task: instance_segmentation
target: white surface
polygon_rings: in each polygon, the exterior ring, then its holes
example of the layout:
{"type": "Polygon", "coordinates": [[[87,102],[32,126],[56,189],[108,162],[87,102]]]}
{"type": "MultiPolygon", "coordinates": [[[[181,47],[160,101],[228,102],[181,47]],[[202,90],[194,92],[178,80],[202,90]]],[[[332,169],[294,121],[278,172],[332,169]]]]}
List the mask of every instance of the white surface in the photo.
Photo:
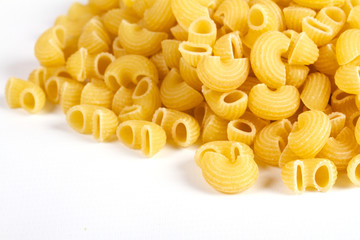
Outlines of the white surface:
{"type": "Polygon", "coordinates": [[[200,170],[193,161],[194,149],[178,150],[169,146],[153,159],[144,159],[139,152],[127,149],[118,142],[103,144],[99,144],[90,136],[79,135],[67,126],[63,114],[57,109],[48,108],[44,113],[37,115],[29,115],[22,110],[9,110],[4,99],[4,88],[7,78],[12,75],[25,78],[37,64],[33,54],[33,46],[40,33],[50,26],[57,16],[64,13],[73,0],[14,0],[1,2],[0,27],[1,31],[0,58],[0,239],[38,239],[66,240],[74,239],[262,239],[359,239],[360,190],[352,187],[346,177],[342,176],[334,189],[325,194],[312,192],[297,196],[290,193],[280,180],[279,169],[261,167],[259,179],[254,187],[244,193],[235,195],[226,195],[216,192],[203,180],[200,170]]]}

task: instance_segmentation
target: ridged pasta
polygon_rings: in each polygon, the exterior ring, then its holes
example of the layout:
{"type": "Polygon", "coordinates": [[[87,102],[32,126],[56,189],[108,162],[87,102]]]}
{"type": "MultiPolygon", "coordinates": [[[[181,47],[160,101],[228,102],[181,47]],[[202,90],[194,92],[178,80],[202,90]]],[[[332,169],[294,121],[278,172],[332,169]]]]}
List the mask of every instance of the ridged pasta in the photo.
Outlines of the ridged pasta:
{"type": "Polygon", "coordinates": [[[347,23],[348,23],[350,28],[355,28],[360,29],[360,21],[359,17],[360,13],[360,5],[358,5],[351,9],[351,10],[347,18],[347,23]]]}
{"type": "Polygon", "coordinates": [[[106,108],[111,109],[112,102],[114,94],[105,84],[105,83],[101,81],[97,81],[95,82],[91,82],[85,85],[85,86],[82,91],[80,103],[82,104],[89,105],[94,105],[101,106],[106,108]]]}
{"type": "Polygon", "coordinates": [[[273,31],[269,31],[260,36],[254,45],[251,52],[251,65],[254,72],[257,78],[268,86],[272,88],[278,88],[286,84],[286,71],[285,64],[281,61],[281,54],[287,51],[290,44],[290,39],[284,34],[279,32],[273,31]]]}
{"type": "Polygon", "coordinates": [[[286,25],[288,29],[291,29],[297,32],[301,32],[302,30],[302,22],[303,18],[310,16],[311,17],[315,17],[316,13],[313,9],[304,7],[296,6],[290,6],[283,9],[284,17],[286,25]]]}
{"type": "Polygon", "coordinates": [[[309,38],[305,32],[301,32],[303,33],[298,34],[293,41],[292,40],[288,51],[288,62],[289,64],[300,65],[307,65],[312,64],[318,59],[319,55],[319,51],[316,44],[309,38]]]}
{"type": "Polygon", "coordinates": [[[339,67],[336,56],[336,51],[335,53],[336,46],[334,43],[330,42],[330,43],[323,46],[319,48],[319,56],[317,60],[314,64],[315,68],[320,72],[329,75],[335,75],[336,71],[339,67]]]}
{"type": "Polygon", "coordinates": [[[240,38],[239,33],[240,32],[236,31],[228,34],[226,34],[218,39],[217,40],[213,48],[214,56],[218,56],[224,61],[236,58],[242,58],[243,56],[243,49],[242,42],[240,38]]]}
{"type": "Polygon", "coordinates": [[[142,77],[148,77],[152,79],[156,84],[158,81],[158,73],[156,67],[150,60],[143,56],[137,55],[126,55],[117,59],[110,64],[105,73],[104,79],[106,84],[109,88],[113,90],[117,90],[121,86],[128,88],[133,88],[138,82],[142,77]]]}
{"type": "Polygon", "coordinates": [[[331,105],[333,109],[333,111],[341,112],[345,114],[348,117],[350,117],[353,113],[358,111],[358,109],[355,102],[355,95],[352,95],[342,91],[343,90],[337,89],[332,93],[331,100],[331,105]]]}
{"type": "Polygon", "coordinates": [[[281,10],[280,6],[277,5],[274,1],[270,0],[250,0],[249,3],[250,6],[252,6],[256,4],[262,4],[268,8],[272,13],[273,14],[278,26],[279,26],[279,31],[283,31],[285,28],[285,23],[283,13],[281,10]]]}
{"type": "Polygon", "coordinates": [[[193,145],[198,139],[200,135],[200,127],[196,119],[189,115],[185,113],[178,111],[164,108],[160,108],[154,113],[152,121],[162,127],[165,131],[169,140],[170,138],[177,146],[186,147],[193,145]]]}
{"type": "Polygon", "coordinates": [[[291,149],[288,143],[283,149],[280,155],[279,160],[279,167],[281,168],[287,164],[289,162],[297,160],[302,159],[302,158],[295,154],[291,149]]]}
{"type": "Polygon", "coordinates": [[[99,108],[94,112],[92,117],[93,119],[93,128],[92,133],[95,139],[101,142],[108,141],[112,139],[110,138],[116,134],[116,130],[119,124],[119,121],[117,115],[112,111],[106,108],[99,108]]]}
{"type": "Polygon", "coordinates": [[[349,115],[350,116],[346,118],[346,126],[350,128],[352,130],[354,130],[358,119],[359,119],[360,115],[360,111],[354,111],[353,113],[349,115]]]}
{"type": "MultiPolygon", "coordinates": [[[[155,65],[158,72],[159,78],[161,80],[163,80],[169,72],[170,71],[166,63],[165,58],[162,52],[160,52],[154,55],[150,58],[151,62],[155,65]]],[[[166,41],[165,39],[164,41],[166,41]]]]}
{"type": "Polygon", "coordinates": [[[344,3],[345,4],[341,7],[344,11],[347,16],[349,15],[352,9],[359,5],[360,5],[360,1],[358,0],[345,0],[344,3]]]}
{"type": "Polygon", "coordinates": [[[131,106],[133,103],[132,97],[134,90],[135,89],[128,89],[124,87],[120,87],[113,97],[112,105],[112,109],[115,114],[119,115],[123,108],[127,106],[131,106]]]}
{"type": "Polygon", "coordinates": [[[326,75],[319,73],[312,73],[308,75],[308,76],[303,89],[301,93],[300,97],[302,101],[307,108],[311,110],[317,110],[321,111],[325,110],[326,107],[329,101],[331,92],[331,84],[329,79],[326,75]]]}
{"type": "Polygon", "coordinates": [[[84,87],[82,84],[76,81],[65,81],[62,86],[61,90],[61,94],[60,105],[63,112],[65,113],[72,107],[80,104],[82,91],[84,87]]]}
{"type": "Polygon", "coordinates": [[[166,32],[168,32],[172,26],[173,27],[176,23],[176,20],[174,15],[173,14],[171,6],[171,0],[156,0],[151,7],[145,10],[143,19],[144,21],[144,26],[151,31],[166,32]]]}
{"type": "Polygon", "coordinates": [[[130,8],[117,8],[107,11],[102,17],[102,19],[104,26],[108,32],[115,36],[118,35],[118,31],[120,23],[124,19],[131,23],[135,23],[139,20],[138,16],[136,16],[135,12],[130,8]]]}
{"type": "Polygon", "coordinates": [[[329,26],[321,22],[315,18],[313,17],[305,17],[302,22],[302,29],[313,41],[317,46],[322,46],[330,42],[334,36],[334,34],[333,29],[329,26]]]}
{"type": "Polygon", "coordinates": [[[94,15],[94,14],[93,10],[89,7],[89,5],[82,4],[78,2],[75,2],[70,6],[68,10],[67,15],[72,21],[87,21],[91,19],[94,15]]]}
{"type": "Polygon", "coordinates": [[[241,119],[249,121],[254,124],[255,128],[256,128],[256,132],[259,133],[263,128],[269,124],[270,124],[270,121],[268,120],[263,119],[256,116],[256,115],[249,111],[245,111],[245,112],[241,117],[241,119]]]}
{"type": "Polygon", "coordinates": [[[355,129],[355,131],[354,132],[357,143],[360,144],[360,120],[359,118],[356,124],[355,129]]]}
{"type": "Polygon", "coordinates": [[[200,104],[203,100],[201,93],[190,87],[181,77],[177,69],[173,68],[165,78],[162,83],[160,89],[160,95],[162,102],[166,107],[181,111],[188,110],[195,107],[200,104]]]}
{"type": "Polygon", "coordinates": [[[243,115],[247,107],[248,97],[245,93],[239,90],[234,90],[230,92],[224,93],[215,91],[203,86],[202,92],[207,103],[214,113],[223,118],[229,120],[233,120],[237,119],[243,115]]]}
{"type": "Polygon", "coordinates": [[[74,106],[67,111],[66,116],[67,122],[71,128],[72,128],[76,131],[83,134],[91,134],[93,131],[93,115],[95,111],[101,107],[93,105],[88,105],[80,104],[82,105],[78,105],[74,106]]]}
{"type": "Polygon", "coordinates": [[[296,88],[300,88],[305,82],[307,77],[310,70],[307,66],[299,65],[295,65],[285,64],[286,74],[286,84],[289,85],[295,86],[296,88]]]}
{"type": "Polygon", "coordinates": [[[101,11],[106,11],[110,10],[119,6],[119,1],[117,0],[89,0],[89,6],[92,8],[97,9],[101,11]]]}
{"type": "Polygon", "coordinates": [[[336,36],[343,27],[346,21],[346,16],[344,12],[341,8],[332,6],[328,6],[330,7],[325,7],[320,10],[316,17],[317,21],[318,20],[322,23],[328,26],[332,29],[333,33],[333,37],[336,36]]]}
{"type": "Polygon", "coordinates": [[[179,50],[178,51],[181,41],[175,40],[165,40],[161,42],[162,49],[162,53],[164,57],[167,67],[171,69],[172,68],[179,68],[179,63],[181,56],[181,54],[179,50]]]}
{"type": "Polygon", "coordinates": [[[183,41],[179,46],[179,50],[182,56],[185,60],[189,64],[194,67],[197,67],[200,61],[207,56],[211,56],[212,52],[212,48],[209,45],[205,44],[198,44],[186,41],[183,41]]]}
{"type": "Polygon", "coordinates": [[[360,66],[344,65],[343,65],[336,71],[335,78],[335,82],[337,87],[343,91],[347,93],[354,94],[360,94],[360,66]]]}
{"type": "Polygon", "coordinates": [[[348,164],[347,169],[347,175],[350,180],[355,186],[359,187],[360,185],[360,155],[356,155],[348,164]]]}
{"type": "Polygon", "coordinates": [[[228,125],[227,132],[228,140],[231,141],[235,141],[244,143],[250,146],[252,145],[256,136],[256,129],[255,125],[251,122],[247,120],[242,119],[238,119],[236,120],[230,121],[228,125]]]}
{"type": "Polygon", "coordinates": [[[288,136],[292,129],[292,125],[290,121],[286,119],[284,119],[272,123],[263,128],[256,137],[254,143],[254,151],[256,159],[257,159],[267,164],[275,166],[279,166],[279,160],[280,156],[284,149],[287,144],[287,140],[288,136]]]}
{"type": "Polygon", "coordinates": [[[329,114],[329,118],[331,123],[331,132],[330,136],[332,137],[336,137],[345,126],[346,120],[346,115],[342,113],[338,112],[333,112],[329,114]]]}
{"type": "Polygon", "coordinates": [[[294,153],[299,156],[303,158],[312,158],[316,156],[321,150],[324,147],[330,136],[331,130],[331,123],[329,117],[324,113],[320,111],[308,111],[301,113],[298,117],[298,122],[294,124],[294,126],[288,138],[288,142],[289,146],[294,153]]]}
{"type": "Polygon", "coordinates": [[[127,0],[127,2],[129,2],[131,1],[130,5],[131,9],[133,9],[140,18],[143,18],[144,16],[145,11],[151,7],[155,2],[157,0],[127,0]]]}
{"type": "Polygon", "coordinates": [[[123,19],[119,27],[118,39],[121,45],[126,51],[127,53],[132,54],[136,54],[146,56],[150,56],[158,52],[161,48],[161,42],[168,38],[168,34],[163,32],[156,32],[150,31],[145,28],[143,28],[137,24],[133,24],[123,19]]]}
{"type": "Polygon", "coordinates": [[[72,79],[62,77],[58,77],[54,76],[56,77],[51,77],[46,81],[45,88],[46,95],[48,100],[53,103],[57,105],[60,101],[61,97],[61,90],[63,86],[64,83],[68,81],[72,81],[72,79]]]}
{"type": "Polygon", "coordinates": [[[115,57],[116,58],[120,58],[122,56],[126,55],[126,51],[121,45],[119,41],[119,39],[120,38],[116,37],[113,42],[112,46],[112,50],[113,54],[115,57]]]}
{"type": "Polygon", "coordinates": [[[211,111],[205,116],[204,117],[204,122],[202,126],[202,132],[201,139],[202,137],[202,142],[205,143],[213,141],[218,141],[227,140],[227,128],[229,121],[221,118],[215,114],[211,111]]]}
{"type": "Polygon", "coordinates": [[[300,5],[303,6],[315,9],[320,9],[329,6],[341,6],[344,4],[344,0],[294,0],[295,3],[300,5]]]}
{"type": "Polygon", "coordinates": [[[248,105],[249,109],[257,116],[269,120],[279,120],[290,117],[296,112],[300,105],[300,95],[296,87],[287,85],[280,88],[274,91],[270,89],[264,84],[258,84],[252,88],[249,94],[248,105]]]}
{"type": "Polygon", "coordinates": [[[211,19],[207,17],[200,17],[192,22],[189,27],[188,32],[189,32],[188,39],[189,42],[197,43],[202,44],[207,44],[211,46],[215,44],[217,34],[217,30],[215,22],[211,19]]]}
{"type": "Polygon", "coordinates": [[[179,71],[182,78],[188,85],[198,91],[201,91],[203,85],[199,78],[197,73],[197,69],[186,62],[184,58],[180,58],[179,65],[179,71]]]}
{"type": "Polygon", "coordinates": [[[181,25],[177,25],[173,27],[170,30],[175,39],[181,41],[187,41],[188,39],[188,31],[180,26],[181,25]]]}
{"type": "Polygon", "coordinates": [[[141,149],[142,153],[147,157],[152,157],[157,153],[165,146],[166,142],[166,133],[161,127],[154,123],[146,121],[136,120],[130,120],[120,124],[117,129],[116,133],[119,140],[121,140],[123,144],[130,148],[137,149],[141,149]]]}
{"type": "Polygon", "coordinates": [[[339,65],[351,64],[353,62],[357,62],[359,61],[360,51],[360,47],[358,43],[360,40],[360,29],[350,29],[345,31],[339,36],[339,37],[336,43],[336,54],[339,65]]]}
{"type": "Polygon", "coordinates": [[[60,66],[62,67],[54,67],[46,68],[46,79],[45,83],[50,77],[57,77],[72,78],[71,74],[70,74],[65,66],[60,66]]]}
{"type": "Polygon", "coordinates": [[[28,77],[28,81],[32,82],[37,85],[43,89],[44,89],[47,78],[48,73],[46,68],[44,67],[38,67],[38,68],[34,70],[30,73],[28,77]]]}

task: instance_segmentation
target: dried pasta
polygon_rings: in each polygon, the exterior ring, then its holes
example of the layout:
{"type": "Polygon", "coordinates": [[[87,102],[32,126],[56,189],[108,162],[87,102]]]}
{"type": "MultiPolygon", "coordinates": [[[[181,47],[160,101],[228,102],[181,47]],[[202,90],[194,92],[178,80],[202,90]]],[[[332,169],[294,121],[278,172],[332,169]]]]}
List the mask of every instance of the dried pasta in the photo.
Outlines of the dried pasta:
{"type": "Polygon", "coordinates": [[[324,111],[329,101],[331,92],[331,85],[330,81],[326,75],[319,73],[312,73],[308,75],[308,76],[303,89],[301,93],[300,97],[302,101],[307,108],[311,110],[315,110],[324,111]]]}
{"type": "Polygon", "coordinates": [[[360,155],[356,155],[356,156],[352,158],[350,162],[348,163],[347,170],[347,175],[351,182],[358,187],[360,186],[360,166],[359,168],[360,160],[360,155]]]}

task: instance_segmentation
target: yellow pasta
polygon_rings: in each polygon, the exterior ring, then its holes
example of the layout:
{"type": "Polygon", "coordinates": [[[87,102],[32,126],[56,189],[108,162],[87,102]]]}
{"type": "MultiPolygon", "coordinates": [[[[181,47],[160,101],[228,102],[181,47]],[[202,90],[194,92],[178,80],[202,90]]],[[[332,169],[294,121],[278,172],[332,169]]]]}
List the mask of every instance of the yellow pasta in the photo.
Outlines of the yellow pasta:
{"type": "Polygon", "coordinates": [[[355,127],[355,132],[354,132],[357,143],[360,144],[360,119],[358,119],[358,120],[355,127]]]}
{"type": "Polygon", "coordinates": [[[211,112],[209,112],[206,117],[205,115],[204,118],[204,122],[202,126],[202,134],[201,139],[202,137],[202,142],[205,143],[213,141],[218,141],[227,140],[227,128],[229,121],[221,118],[215,114],[211,112]]]}
{"type": "Polygon", "coordinates": [[[72,79],[61,77],[50,77],[46,82],[45,86],[45,90],[47,97],[48,100],[53,103],[57,104],[60,102],[61,94],[61,90],[64,83],[68,81],[71,81],[72,79]]]}
{"type": "Polygon", "coordinates": [[[122,56],[126,55],[126,51],[121,45],[119,41],[119,39],[120,38],[116,37],[113,42],[112,46],[112,50],[115,57],[116,58],[120,58],[122,56]]]}
{"type": "Polygon", "coordinates": [[[326,107],[329,101],[331,92],[331,85],[330,81],[326,75],[319,73],[312,73],[308,75],[308,76],[303,89],[301,93],[300,97],[302,101],[307,108],[311,110],[317,110],[321,111],[325,110],[326,107]]]}
{"type": "Polygon", "coordinates": [[[197,67],[200,61],[207,56],[210,56],[212,53],[212,49],[209,45],[205,44],[199,44],[188,42],[182,42],[179,46],[179,50],[182,56],[185,60],[189,64],[194,67],[197,67]]]}
{"type": "Polygon", "coordinates": [[[72,107],[80,104],[82,91],[84,87],[82,84],[76,81],[65,81],[62,86],[60,96],[61,94],[60,104],[62,111],[65,113],[72,107]]]}
{"type": "Polygon", "coordinates": [[[272,90],[268,88],[265,84],[258,84],[252,88],[249,94],[248,105],[249,109],[257,116],[269,120],[279,120],[290,117],[296,112],[300,105],[300,95],[296,87],[287,85],[280,88],[276,90],[272,90]]]}
{"type": "MultiPolygon", "coordinates": [[[[143,18],[144,16],[145,11],[151,7],[155,2],[157,0],[125,0],[128,2],[132,2],[129,7],[134,10],[139,17],[143,18]]],[[[126,4],[127,6],[129,5],[127,4],[126,4]]]]}
{"type": "Polygon", "coordinates": [[[359,119],[360,115],[360,111],[355,111],[350,115],[348,115],[350,116],[346,118],[346,126],[350,128],[352,130],[354,130],[358,119],[359,119]]]}
{"type": "Polygon", "coordinates": [[[332,6],[328,7],[325,7],[320,10],[316,17],[316,19],[320,21],[322,23],[328,26],[332,29],[333,33],[333,37],[336,36],[343,27],[346,21],[346,16],[344,12],[341,8],[332,6]]]}
{"type": "Polygon", "coordinates": [[[180,58],[179,65],[179,71],[182,78],[188,85],[198,91],[201,91],[203,85],[199,78],[197,73],[197,69],[186,62],[184,58],[180,58]]]}
{"type": "Polygon", "coordinates": [[[329,26],[321,22],[315,18],[313,17],[305,17],[302,22],[302,29],[313,41],[317,46],[322,46],[330,42],[334,36],[334,34],[333,29],[329,26]]]}
{"type": "Polygon", "coordinates": [[[343,5],[342,8],[347,16],[349,15],[352,9],[359,5],[360,5],[360,1],[358,0],[345,0],[343,5]]]}
{"type": "Polygon", "coordinates": [[[280,6],[277,5],[274,1],[270,0],[250,0],[249,3],[250,6],[252,6],[256,4],[261,4],[267,7],[272,13],[273,14],[278,26],[279,26],[279,31],[283,31],[285,28],[285,23],[283,13],[281,10],[280,6]]]}
{"type": "Polygon", "coordinates": [[[308,111],[304,112],[298,116],[298,122],[294,124],[294,126],[288,138],[288,142],[289,146],[294,153],[299,156],[303,158],[312,158],[316,156],[321,150],[325,145],[329,138],[331,131],[331,125],[329,117],[324,113],[320,111],[308,111]]]}
{"type": "Polygon", "coordinates": [[[200,104],[203,100],[202,95],[197,91],[189,86],[181,77],[177,69],[173,68],[165,78],[162,83],[160,89],[160,95],[162,102],[166,107],[177,110],[182,111],[188,110],[193,108],[200,104]]]}
{"type": "Polygon", "coordinates": [[[172,26],[173,27],[176,23],[176,19],[171,8],[171,0],[156,0],[153,5],[149,8],[145,10],[144,15],[144,19],[143,17],[145,27],[151,31],[168,32],[172,26]]]}
{"type": "Polygon", "coordinates": [[[292,128],[292,125],[290,121],[286,119],[284,119],[272,123],[263,128],[256,137],[254,143],[254,151],[256,159],[257,159],[269,165],[278,166],[280,156],[284,149],[287,144],[287,138],[292,128]]]}
{"type": "Polygon", "coordinates": [[[141,149],[142,153],[147,157],[152,157],[157,153],[165,146],[166,142],[166,133],[161,127],[154,123],[146,121],[136,120],[130,120],[120,124],[117,129],[116,133],[119,140],[124,144],[130,148],[137,149],[141,149]]]}
{"type": "Polygon", "coordinates": [[[112,110],[115,114],[119,115],[123,108],[127,106],[131,106],[133,103],[132,97],[134,89],[128,89],[124,87],[120,87],[113,97],[112,106],[112,110]]]}
{"type": "Polygon", "coordinates": [[[94,81],[96,82],[91,82],[85,85],[85,86],[82,91],[80,103],[82,104],[89,105],[94,105],[101,106],[106,108],[111,109],[111,106],[114,94],[105,84],[104,82],[100,81],[94,81]]]}
{"type": "Polygon", "coordinates": [[[249,111],[245,111],[245,112],[241,117],[241,119],[249,121],[254,124],[255,128],[256,128],[256,132],[259,133],[263,128],[269,124],[270,124],[270,121],[268,120],[263,119],[256,116],[256,115],[249,111]]]}
{"type": "Polygon", "coordinates": [[[316,189],[317,191],[324,192],[329,191],[334,184],[337,178],[337,170],[335,166],[331,161],[327,159],[317,158],[308,159],[292,161],[288,163],[282,168],[281,173],[281,177],[285,185],[291,190],[296,193],[301,193],[308,189],[316,189]]]}
{"type": "Polygon", "coordinates": [[[196,119],[189,115],[185,113],[178,111],[170,109],[160,108],[154,113],[152,121],[162,127],[165,131],[167,135],[168,139],[172,140],[177,146],[186,147],[193,145],[198,139],[200,135],[200,127],[196,119]]]}
{"type": "Polygon", "coordinates": [[[299,65],[295,65],[285,64],[286,74],[286,84],[289,85],[295,86],[296,88],[300,88],[304,83],[305,82],[307,77],[310,70],[307,66],[299,65]]]}
{"type": "Polygon", "coordinates": [[[358,111],[358,109],[355,102],[355,95],[352,95],[342,91],[339,88],[332,93],[331,100],[331,105],[334,111],[340,112],[345,114],[348,117],[350,117],[353,113],[358,111]]]}
{"type": "Polygon", "coordinates": [[[335,75],[336,70],[340,67],[339,66],[336,58],[336,54],[335,50],[336,46],[334,43],[330,42],[330,43],[323,46],[319,48],[319,57],[317,60],[314,64],[315,67],[319,72],[330,75],[335,75]]]}
{"type": "Polygon", "coordinates": [[[349,163],[347,167],[347,175],[351,182],[358,187],[360,186],[360,155],[356,155],[349,163]]]}
{"type": "Polygon", "coordinates": [[[72,78],[71,74],[70,74],[65,66],[61,66],[63,67],[56,67],[46,68],[46,78],[45,82],[51,77],[57,77],[72,78]]]}
{"type": "Polygon", "coordinates": [[[112,139],[110,138],[116,134],[116,130],[119,124],[119,121],[117,115],[112,111],[106,108],[98,108],[93,114],[92,120],[93,122],[93,128],[92,133],[95,139],[101,142],[107,141],[111,140],[112,139]]]}
{"type": "Polygon", "coordinates": [[[341,6],[344,4],[344,0],[307,0],[294,0],[295,3],[300,5],[303,6],[315,9],[320,9],[329,6],[341,6]]]}
{"type": "Polygon", "coordinates": [[[115,8],[119,6],[119,1],[117,0],[89,0],[89,5],[90,7],[101,11],[106,11],[115,8]]]}
{"type": "Polygon", "coordinates": [[[302,30],[302,22],[303,18],[310,16],[311,17],[315,17],[316,13],[313,9],[304,7],[296,6],[290,6],[283,9],[284,17],[286,25],[288,29],[291,29],[297,32],[301,32],[302,30]]]}
{"type": "Polygon", "coordinates": [[[224,93],[211,90],[204,86],[203,85],[202,92],[207,103],[214,113],[223,118],[229,120],[233,120],[237,119],[243,115],[247,107],[248,97],[245,93],[239,90],[234,90],[230,92],[224,93]]]}
{"type": "Polygon", "coordinates": [[[350,28],[356,28],[360,29],[360,21],[359,17],[360,13],[360,5],[358,5],[351,9],[351,10],[347,18],[347,23],[348,23],[350,28]]]}
{"type": "Polygon", "coordinates": [[[93,105],[86,105],[80,104],[82,105],[78,105],[74,106],[67,111],[66,116],[67,121],[70,127],[74,129],[76,131],[83,134],[91,134],[93,131],[93,115],[95,111],[101,107],[93,105]]]}
{"type": "Polygon", "coordinates": [[[219,38],[216,42],[213,48],[214,56],[219,56],[223,61],[228,60],[236,58],[242,58],[243,56],[243,48],[241,40],[238,31],[237,31],[225,35],[219,38]]]}
{"type": "Polygon", "coordinates": [[[150,58],[151,62],[156,66],[159,76],[160,80],[163,80],[169,72],[170,71],[165,60],[165,58],[162,52],[160,52],[154,55],[150,58]]]}
{"type": "Polygon", "coordinates": [[[250,146],[252,145],[256,136],[256,129],[255,125],[251,122],[247,120],[241,119],[237,119],[239,120],[234,120],[229,122],[227,129],[227,134],[229,142],[230,141],[235,141],[244,143],[250,146]]]}
{"type": "Polygon", "coordinates": [[[329,118],[331,123],[331,137],[336,137],[345,126],[346,120],[346,115],[342,113],[338,112],[333,112],[329,114],[329,118]]]}
{"type": "Polygon", "coordinates": [[[109,88],[113,90],[117,90],[121,86],[128,88],[133,88],[138,82],[142,77],[148,77],[152,79],[156,84],[158,81],[158,73],[156,67],[150,60],[145,57],[138,55],[126,55],[117,59],[109,65],[105,73],[104,79],[106,84],[109,88]]]}
{"type": "Polygon", "coordinates": [[[131,23],[135,23],[140,20],[139,19],[133,11],[132,9],[128,8],[118,8],[107,11],[102,17],[102,19],[104,26],[108,32],[115,36],[118,35],[118,31],[120,23],[124,19],[131,23]]]}
{"type": "Polygon", "coordinates": [[[162,53],[164,57],[167,67],[171,69],[172,68],[179,68],[179,63],[181,56],[181,54],[179,50],[179,46],[181,42],[177,40],[165,40],[161,42],[162,49],[162,53]]]}
{"type": "Polygon", "coordinates": [[[286,71],[285,64],[281,61],[281,54],[287,51],[290,44],[290,39],[282,33],[274,31],[269,31],[260,36],[253,47],[251,53],[251,65],[254,72],[257,78],[268,86],[272,88],[278,88],[286,84],[286,71]]]}
{"type": "Polygon", "coordinates": [[[76,21],[87,21],[91,19],[94,15],[94,14],[93,10],[88,6],[90,5],[86,5],[76,2],[72,4],[68,10],[67,15],[71,20],[76,21]]]}
{"type": "Polygon", "coordinates": [[[338,39],[336,45],[336,54],[339,65],[343,65],[348,64],[359,62],[360,51],[360,47],[358,43],[360,40],[360,29],[349,29],[342,33],[341,34],[338,39]]]}
{"type": "Polygon", "coordinates": [[[360,94],[360,66],[344,65],[343,65],[336,71],[335,78],[335,82],[337,87],[343,91],[347,93],[354,94],[360,94]]]}
{"type": "Polygon", "coordinates": [[[48,73],[46,68],[44,67],[40,67],[32,71],[28,77],[28,81],[32,82],[37,85],[43,89],[44,89],[46,80],[47,80],[47,75],[48,73]]]}
{"type": "Polygon", "coordinates": [[[187,41],[188,39],[188,31],[180,26],[181,25],[177,25],[173,27],[170,30],[175,39],[181,41],[187,41]]]}
{"type": "Polygon", "coordinates": [[[209,18],[205,17],[200,17],[192,22],[189,27],[188,32],[189,32],[188,39],[189,42],[197,43],[202,44],[207,44],[211,46],[214,45],[216,39],[217,31],[216,25],[214,21],[209,18]]]}
{"type": "Polygon", "coordinates": [[[288,50],[288,62],[289,64],[300,65],[307,65],[312,64],[318,59],[319,55],[319,51],[315,43],[309,38],[305,32],[301,33],[295,37],[294,41],[292,41],[288,50]]]}

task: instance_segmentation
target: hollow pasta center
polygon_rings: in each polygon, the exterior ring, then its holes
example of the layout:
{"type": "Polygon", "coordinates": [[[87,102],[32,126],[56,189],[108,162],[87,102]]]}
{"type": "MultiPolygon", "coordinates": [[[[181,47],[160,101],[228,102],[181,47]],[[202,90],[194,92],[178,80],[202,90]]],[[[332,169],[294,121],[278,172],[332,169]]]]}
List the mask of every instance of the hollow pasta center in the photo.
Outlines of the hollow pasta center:
{"type": "Polygon", "coordinates": [[[315,181],[318,186],[322,188],[326,187],[328,185],[329,181],[329,170],[327,166],[325,165],[324,165],[317,169],[317,170],[315,174],[315,181]]]}
{"type": "Polygon", "coordinates": [[[35,105],[35,99],[32,93],[28,92],[24,94],[24,97],[23,102],[25,106],[29,109],[34,109],[35,105]]]}
{"type": "Polygon", "coordinates": [[[178,141],[182,142],[186,142],[187,138],[187,130],[185,124],[181,123],[179,123],[176,127],[176,137],[178,141]]]}
{"type": "Polygon", "coordinates": [[[235,128],[240,130],[241,131],[249,133],[252,132],[252,128],[247,124],[243,122],[235,122],[234,125],[235,128]]]}
{"type": "Polygon", "coordinates": [[[133,143],[134,137],[133,129],[129,126],[123,126],[125,127],[121,128],[120,133],[121,134],[119,134],[121,138],[127,145],[131,145],[133,143]]]}
{"type": "Polygon", "coordinates": [[[264,22],[264,16],[261,10],[256,8],[253,8],[250,14],[250,24],[251,24],[256,27],[261,26],[264,22]]]}
{"type": "Polygon", "coordinates": [[[82,112],[80,111],[73,111],[70,116],[70,121],[75,128],[78,129],[82,129],[84,125],[84,117],[82,112]]]}
{"type": "Polygon", "coordinates": [[[303,181],[302,174],[302,170],[300,165],[297,165],[296,177],[297,181],[297,191],[298,189],[300,192],[303,187],[303,181]]]}

